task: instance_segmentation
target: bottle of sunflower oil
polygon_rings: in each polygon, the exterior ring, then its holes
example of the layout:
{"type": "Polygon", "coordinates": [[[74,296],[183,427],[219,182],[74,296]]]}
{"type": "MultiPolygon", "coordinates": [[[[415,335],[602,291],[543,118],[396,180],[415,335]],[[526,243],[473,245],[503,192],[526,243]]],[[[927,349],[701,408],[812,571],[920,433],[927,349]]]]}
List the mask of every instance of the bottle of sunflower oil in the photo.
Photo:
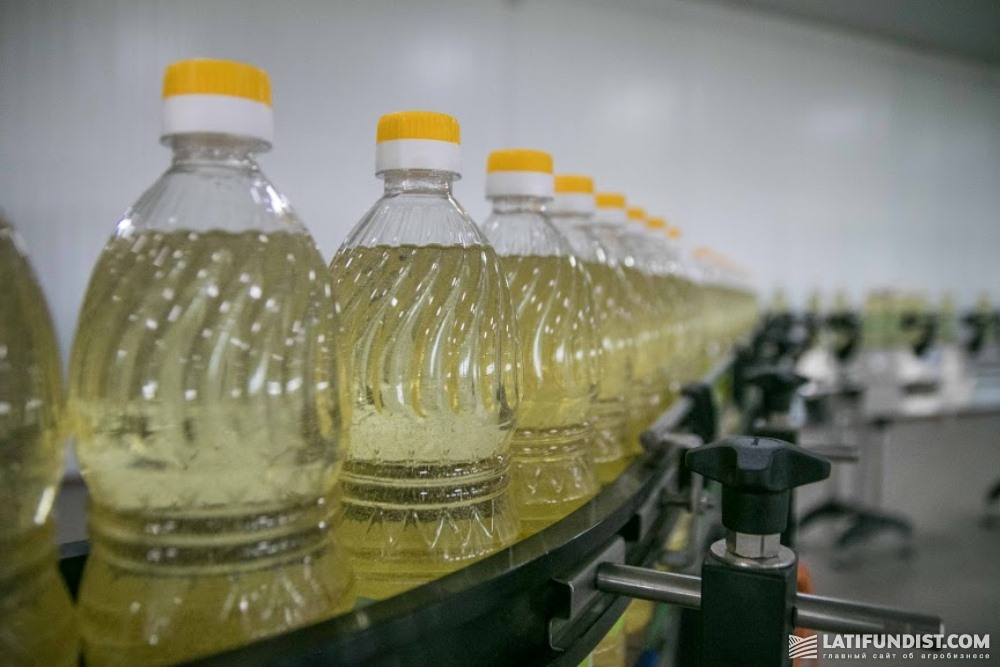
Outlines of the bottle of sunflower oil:
{"type": "Polygon", "coordinates": [[[349,565],[331,532],[336,504],[332,502],[340,435],[341,365],[333,348],[337,327],[330,279],[313,240],[283,195],[263,175],[254,156],[270,147],[273,126],[269,80],[265,72],[246,64],[217,60],[185,60],[169,66],[164,77],[163,141],[173,149],[172,165],[123,216],[94,269],[79,320],[71,363],[70,408],[82,470],[90,492],[90,552],[78,601],[85,657],[88,666],[173,664],[325,619],[354,605],[349,565]]]}
{"type": "Polygon", "coordinates": [[[718,264],[714,259],[715,255],[708,247],[693,248],[692,257],[698,268],[699,284],[703,304],[701,360],[699,375],[706,373],[714,366],[724,353],[725,304],[718,264]]]}
{"type": "Polygon", "coordinates": [[[684,385],[697,379],[693,362],[696,342],[694,331],[697,307],[692,276],[679,248],[680,230],[668,224],[664,217],[649,217],[646,221],[646,226],[658,243],[657,247],[665,259],[661,265],[667,276],[667,283],[674,297],[674,316],[672,320],[675,331],[675,355],[670,390],[675,397],[684,385]]]}
{"type": "Polygon", "coordinates": [[[495,250],[506,275],[517,316],[522,370],[521,400],[511,444],[511,494],[521,520],[522,536],[527,537],[574,511],[600,490],[594,460],[592,410],[597,397],[600,354],[593,294],[589,277],[560,232],[554,227],[542,209],[553,196],[552,157],[546,152],[513,148],[490,153],[487,163],[486,194],[494,209],[481,228],[495,250]]]}
{"type": "Polygon", "coordinates": [[[659,375],[658,386],[660,396],[657,410],[649,415],[649,422],[655,421],[665,409],[671,405],[680,390],[680,380],[683,368],[683,338],[685,325],[684,318],[682,286],[679,277],[679,267],[673,258],[673,249],[664,231],[667,222],[662,218],[648,216],[644,209],[630,207],[627,211],[630,223],[626,228],[626,236],[636,260],[642,263],[654,286],[653,299],[656,321],[654,332],[659,375]]]}
{"type": "Polygon", "coordinates": [[[593,180],[586,175],[556,175],[555,180],[555,195],[545,207],[550,219],[567,240],[574,255],[581,261],[584,271],[588,274],[593,291],[597,331],[601,348],[598,395],[592,407],[592,420],[595,428],[594,457],[600,482],[605,485],[613,482],[624,469],[627,463],[623,448],[626,418],[626,391],[630,387],[632,374],[631,364],[634,346],[628,285],[623,274],[611,260],[612,255],[591,228],[595,206],[593,180]]]}
{"type": "Polygon", "coordinates": [[[592,224],[598,236],[608,249],[611,260],[617,271],[621,272],[628,287],[628,294],[634,334],[633,376],[628,398],[628,410],[626,424],[625,451],[627,458],[633,458],[642,452],[640,435],[660,411],[662,396],[662,377],[657,351],[657,316],[655,286],[651,275],[646,272],[625,239],[625,227],[627,223],[626,200],[621,193],[597,193],[595,197],[596,209],[592,224]]]}
{"type": "Polygon", "coordinates": [[[520,395],[516,316],[504,272],[494,250],[452,194],[452,184],[460,175],[459,124],[453,117],[435,112],[407,111],[382,116],[377,129],[376,172],[384,181],[384,194],[363,217],[336,254],[330,268],[342,326],[341,344],[353,363],[348,386],[353,409],[348,453],[342,476],[342,535],[356,569],[359,595],[375,599],[386,598],[463,567],[513,543],[519,534],[519,523],[509,495],[510,473],[509,445],[520,395]]]}
{"type": "Polygon", "coordinates": [[[56,341],[46,302],[16,231],[0,217],[0,354],[0,555],[0,662],[15,667],[41,665],[73,666],[78,661],[75,617],[69,596],[56,567],[51,511],[62,473],[64,439],[62,375],[56,341]]]}
{"type": "Polygon", "coordinates": [[[684,385],[699,379],[698,352],[701,336],[699,327],[702,305],[695,271],[683,252],[680,245],[683,234],[681,229],[668,223],[663,218],[651,218],[646,222],[650,229],[666,235],[669,259],[675,278],[679,299],[681,334],[678,357],[679,363],[678,389],[684,385]]]}
{"type": "Polygon", "coordinates": [[[657,377],[655,381],[658,397],[643,418],[647,425],[655,420],[670,401],[670,383],[676,377],[672,365],[674,360],[675,338],[673,326],[676,313],[675,300],[665,266],[666,259],[663,255],[663,249],[646,227],[647,212],[643,207],[630,206],[626,208],[627,223],[622,229],[622,242],[637,268],[645,277],[650,286],[648,305],[650,309],[650,358],[655,364],[657,377]]]}

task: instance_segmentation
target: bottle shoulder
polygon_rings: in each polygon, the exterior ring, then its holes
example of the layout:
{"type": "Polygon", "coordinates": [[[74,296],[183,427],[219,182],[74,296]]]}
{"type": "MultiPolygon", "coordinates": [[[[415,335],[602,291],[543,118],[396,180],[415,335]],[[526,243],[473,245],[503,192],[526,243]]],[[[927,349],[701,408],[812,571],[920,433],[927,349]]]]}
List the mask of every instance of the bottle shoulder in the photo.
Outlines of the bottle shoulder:
{"type": "Polygon", "coordinates": [[[494,211],[482,225],[483,232],[499,256],[519,256],[570,257],[575,256],[565,235],[555,227],[545,215],[533,211],[499,212],[494,211]]]}
{"type": "Polygon", "coordinates": [[[264,233],[308,233],[286,196],[255,165],[242,167],[176,166],[170,168],[149,187],[124,214],[117,227],[117,236],[126,236],[148,230],[163,231],[216,231],[237,233],[254,231],[264,233]]]}
{"type": "Polygon", "coordinates": [[[396,193],[384,195],[374,203],[352,230],[340,250],[356,247],[396,246],[442,246],[479,247],[488,245],[487,240],[470,216],[454,197],[435,194],[396,193]]]}

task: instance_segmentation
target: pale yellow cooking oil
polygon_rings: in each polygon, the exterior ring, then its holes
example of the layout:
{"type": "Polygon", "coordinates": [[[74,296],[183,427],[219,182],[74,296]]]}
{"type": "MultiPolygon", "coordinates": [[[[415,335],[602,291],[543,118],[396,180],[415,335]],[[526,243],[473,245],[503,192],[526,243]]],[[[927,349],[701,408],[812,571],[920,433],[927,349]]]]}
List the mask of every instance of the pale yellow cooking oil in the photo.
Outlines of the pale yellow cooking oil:
{"type": "Polygon", "coordinates": [[[626,399],[632,387],[635,330],[632,325],[633,314],[630,308],[629,288],[622,273],[603,262],[584,262],[583,267],[590,277],[593,288],[597,328],[602,350],[600,362],[598,397],[593,406],[593,416],[595,431],[594,456],[599,478],[603,485],[614,481],[626,467],[628,460],[625,454],[626,422],[628,406],[626,399]]]}
{"type": "Polygon", "coordinates": [[[359,596],[375,599],[389,597],[463,567],[515,542],[520,526],[510,496],[510,442],[519,393],[515,319],[505,281],[495,252],[486,245],[388,245],[345,247],[330,264],[341,321],[341,345],[352,366],[348,386],[351,405],[350,444],[341,479],[343,513],[339,533],[350,552],[358,581],[359,596]]]}
{"type": "Polygon", "coordinates": [[[79,608],[87,665],[170,664],[212,653],[328,618],[353,607],[352,579],[347,560],[331,533],[337,506],[333,498],[341,415],[337,391],[341,376],[335,355],[336,328],[330,282],[318,252],[306,232],[140,231],[112,238],[95,268],[80,317],[71,370],[70,408],[82,470],[91,493],[90,524],[91,552],[80,589],[79,608]]]}
{"type": "Polygon", "coordinates": [[[529,536],[564,517],[596,495],[600,487],[594,460],[595,429],[591,419],[591,408],[597,396],[597,376],[600,358],[590,281],[574,258],[567,256],[512,256],[500,256],[517,316],[523,377],[521,400],[516,427],[511,441],[512,475],[511,492],[522,523],[522,536],[529,536]]]}
{"type": "Polygon", "coordinates": [[[75,666],[78,652],[75,617],[69,595],[58,573],[50,514],[61,477],[64,442],[62,378],[55,336],[44,297],[17,234],[0,218],[0,333],[0,663],[14,667],[41,665],[75,666]]]}

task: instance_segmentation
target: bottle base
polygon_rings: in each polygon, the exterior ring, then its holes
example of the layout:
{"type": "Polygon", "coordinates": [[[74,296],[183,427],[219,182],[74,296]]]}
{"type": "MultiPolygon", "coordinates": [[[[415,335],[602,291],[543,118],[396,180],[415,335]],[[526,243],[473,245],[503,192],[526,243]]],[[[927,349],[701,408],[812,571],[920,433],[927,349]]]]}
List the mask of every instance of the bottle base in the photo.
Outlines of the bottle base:
{"type": "Polygon", "coordinates": [[[4,570],[10,576],[0,579],[0,653],[3,665],[13,667],[34,667],[40,665],[60,667],[73,667],[78,664],[79,654],[76,617],[70,597],[56,566],[56,556],[52,543],[53,526],[49,524],[16,544],[0,541],[4,570]]]}
{"type": "Polygon", "coordinates": [[[79,610],[84,653],[88,667],[108,665],[165,665],[209,655],[336,616],[354,607],[353,580],[335,548],[325,549],[295,563],[249,571],[203,574],[157,573],[155,565],[141,572],[112,565],[96,549],[88,560],[81,587],[79,610]]]}

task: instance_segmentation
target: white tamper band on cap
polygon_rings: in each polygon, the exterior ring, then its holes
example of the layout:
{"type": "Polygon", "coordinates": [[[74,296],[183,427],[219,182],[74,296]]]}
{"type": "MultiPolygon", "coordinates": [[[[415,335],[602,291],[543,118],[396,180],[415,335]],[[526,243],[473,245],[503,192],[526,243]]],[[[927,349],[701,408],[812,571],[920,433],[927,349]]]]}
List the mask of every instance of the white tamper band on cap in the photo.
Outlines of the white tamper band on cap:
{"type": "Polygon", "coordinates": [[[376,143],[375,172],[380,173],[391,170],[410,169],[420,169],[445,171],[461,174],[461,147],[459,143],[430,139],[396,139],[376,143]]]}
{"type": "Polygon", "coordinates": [[[190,133],[220,133],[253,138],[272,143],[274,132],[273,110],[269,105],[242,97],[213,94],[182,94],[163,98],[162,137],[190,133]]]}
{"type": "Polygon", "coordinates": [[[487,173],[486,184],[486,197],[511,196],[519,196],[552,198],[554,189],[554,180],[552,174],[534,171],[495,171],[487,173]]]}
{"type": "Polygon", "coordinates": [[[595,203],[593,194],[581,193],[556,193],[552,201],[545,208],[553,213],[572,213],[586,215],[592,215],[595,210],[595,203]]]}

